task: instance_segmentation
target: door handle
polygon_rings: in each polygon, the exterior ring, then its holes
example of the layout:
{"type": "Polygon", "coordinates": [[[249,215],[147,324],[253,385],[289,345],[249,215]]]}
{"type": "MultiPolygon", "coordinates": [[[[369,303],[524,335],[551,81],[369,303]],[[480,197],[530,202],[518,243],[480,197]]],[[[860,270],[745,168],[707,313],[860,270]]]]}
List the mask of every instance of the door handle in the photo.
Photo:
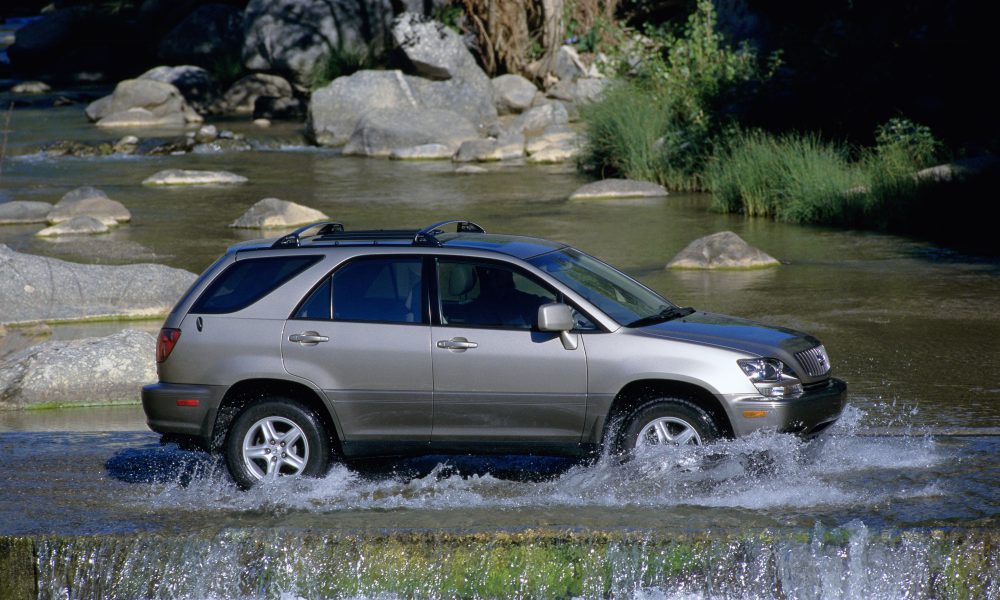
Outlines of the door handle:
{"type": "Polygon", "coordinates": [[[473,349],[478,347],[478,343],[469,341],[465,338],[461,337],[457,337],[450,340],[441,340],[436,343],[438,348],[446,349],[460,352],[469,349],[473,349]]]}
{"type": "Polygon", "coordinates": [[[330,337],[321,335],[314,331],[308,331],[298,334],[293,334],[288,337],[289,341],[299,343],[303,345],[315,345],[320,342],[328,342],[330,337]]]}

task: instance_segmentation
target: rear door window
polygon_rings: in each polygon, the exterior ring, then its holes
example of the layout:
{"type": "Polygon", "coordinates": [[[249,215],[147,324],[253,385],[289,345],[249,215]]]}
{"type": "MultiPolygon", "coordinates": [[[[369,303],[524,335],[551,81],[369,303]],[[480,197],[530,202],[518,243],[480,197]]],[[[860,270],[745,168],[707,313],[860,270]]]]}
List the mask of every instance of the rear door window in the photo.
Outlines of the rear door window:
{"type": "Polygon", "coordinates": [[[223,314],[239,311],[253,304],[303,271],[320,260],[321,256],[289,256],[239,260],[232,264],[212,282],[191,308],[191,313],[214,314],[223,314]]]}

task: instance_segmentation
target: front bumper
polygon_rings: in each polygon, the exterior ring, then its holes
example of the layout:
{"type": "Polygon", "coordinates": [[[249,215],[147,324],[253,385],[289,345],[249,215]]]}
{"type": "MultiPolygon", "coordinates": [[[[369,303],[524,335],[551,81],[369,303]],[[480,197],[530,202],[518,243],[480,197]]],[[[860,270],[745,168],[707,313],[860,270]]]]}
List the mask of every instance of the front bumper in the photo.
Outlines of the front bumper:
{"type": "Polygon", "coordinates": [[[785,433],[794,433],[809,437],[817,434],[831,425],[840,417],[846,404],[847,386],[842,380],[831,378],[825,386],[817,389],[806,390],[803,394],[795,398],[777,401],[766,400],[759,396],[748,396],[742,395],[725,397],[734,431],[738,437],[746,435],[758,430],[770,430],[785,433]]]}
{"type": "Polygon", "coordinates": [[[205,386],[163,383],[162,382],[144,386],[141,393],[143,407],[149,428],[156,432],[197,438],[206,444],[210,441],[218,408],[225,391],[223,386],[205,386]]]}

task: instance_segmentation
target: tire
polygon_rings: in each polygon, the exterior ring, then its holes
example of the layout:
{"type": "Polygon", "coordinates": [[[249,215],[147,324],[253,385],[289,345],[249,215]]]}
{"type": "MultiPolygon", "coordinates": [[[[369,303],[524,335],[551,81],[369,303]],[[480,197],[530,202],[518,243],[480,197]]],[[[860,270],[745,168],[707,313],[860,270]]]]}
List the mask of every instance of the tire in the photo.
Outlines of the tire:
{"type": "Polygon", "coordinates": [[[638,406],[624,421],[617,440],[616,449],[619,454],[631,454],[637,447],[667,443],[681,445],[704,445],[722,438],[721,430],[710,414],[689,400],[683,398],[667,397],[659,397],[647,401],[638,406]]]}
{"type": "Polygon", "coordinates": [[[231,424],[224,448],[226,464],[232,479],[243,489],[249,489],[261,481],[292,475],[319,477],[327,472],[330,462],[330,437],[321,419],[314,411],[293,400],[282,397],[269,397],[259,402],[249,405],[238,414],[231,424]]]}

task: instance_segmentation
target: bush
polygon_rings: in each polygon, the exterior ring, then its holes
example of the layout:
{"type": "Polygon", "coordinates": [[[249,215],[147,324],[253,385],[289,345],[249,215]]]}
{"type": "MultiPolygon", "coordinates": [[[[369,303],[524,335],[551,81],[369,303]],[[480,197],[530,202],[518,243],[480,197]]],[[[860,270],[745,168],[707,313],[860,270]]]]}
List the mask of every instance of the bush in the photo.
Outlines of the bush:
{"type": "Polygon", "coordinates": [[[338,77],[350,75],[361,70],[372,69],[383,63],[379,52],[373,43],[370,47],[362,48],[349,46],[332,48],[324,58],[318,62],[311,75],[310,87],[313,91],[325,86],[338,77]]]}

